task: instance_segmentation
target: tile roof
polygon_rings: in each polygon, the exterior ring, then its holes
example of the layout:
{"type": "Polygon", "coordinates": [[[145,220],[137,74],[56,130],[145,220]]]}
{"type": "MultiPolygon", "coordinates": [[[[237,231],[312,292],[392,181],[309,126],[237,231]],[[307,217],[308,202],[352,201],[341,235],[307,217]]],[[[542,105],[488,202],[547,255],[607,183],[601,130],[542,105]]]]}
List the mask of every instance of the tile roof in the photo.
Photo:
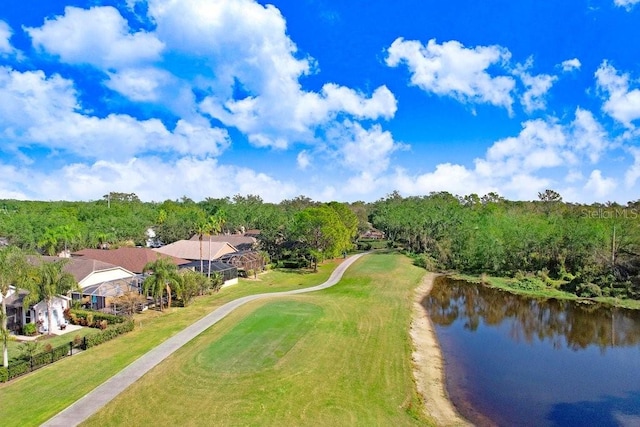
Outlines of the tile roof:
{"type": "MultiPolygon", "coordinates": [[[[161,253],[189,260],[200,260],[200,241],[185,240],[181,240],[152,250],[161,253]]],[[[209,251],[209,242],[202,242],[202,259],[209,260],[209,252],[211,255],[211,260],[216,259],[225,254],[238,251],[234,246],[226,242],[212,242],[209,251]]]]}
{"type": "MultiPolygon", "coordinates": [[[[61,260],[70,260],[65,266],[63,270],[73,275],[77,282],[80,282],[90,275],[95,272],[120,268],[119,266],[109,263],[93,259],[73,258],[63,258],[52,256],[41,256],[40,259],[45,262],[53,262],[61,260]]],[[[30,257],[33,263],[37,263],[38,258],[30,257]]]]}
{"type": "MultiPolygon", "coordinates": [[[[212,235],[205,234],[203,237],[203,244],[208,244],[210,238],[212,242],[226,242],[230,244],[239,250],[246,250],[253,249],[257,244],[257,240],[255,237],[237,234],[230,234],[212,235]]],[[[190,241],[199,241],[199,235],[197,234],[191,237],[190,241]]]]}
{"type": "Polygon", "coordinates": [[[155,261],[161,257],[169,258],[174,264],[178,265],[187,264],[189,260],[184,259],[165,254],[160,253],[148,248],[139,248],[124,247],[112,250],[94,249],[85,249],[73,253],[72,256],[79,259],[86,258],[107,262],[124,268],[135,273],[142,273],[144,267],[147,263],[155,261]]]}

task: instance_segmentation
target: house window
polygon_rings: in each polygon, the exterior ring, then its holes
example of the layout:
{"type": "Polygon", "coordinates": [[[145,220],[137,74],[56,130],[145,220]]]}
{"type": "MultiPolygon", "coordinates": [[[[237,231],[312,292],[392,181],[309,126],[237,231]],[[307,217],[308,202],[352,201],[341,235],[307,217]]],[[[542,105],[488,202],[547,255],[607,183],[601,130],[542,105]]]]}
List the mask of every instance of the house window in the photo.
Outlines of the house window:
{"type": "Polygon", "coordinates": [[[25,323],[27,324],[31,323],[31,315],[32,311],[31,309],[27,309],[25,315],[25,323]]]}

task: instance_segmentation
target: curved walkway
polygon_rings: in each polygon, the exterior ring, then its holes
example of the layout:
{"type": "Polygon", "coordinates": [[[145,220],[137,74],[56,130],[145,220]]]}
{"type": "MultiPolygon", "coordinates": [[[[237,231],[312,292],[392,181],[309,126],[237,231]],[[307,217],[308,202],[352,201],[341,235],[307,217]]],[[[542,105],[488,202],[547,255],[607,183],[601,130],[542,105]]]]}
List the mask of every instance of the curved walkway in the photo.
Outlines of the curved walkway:
{"type": "Polygon", "coordinates": [[[350,256],[336,268],[327,281],[314,287],[281,292],[257,294],[243,297],[227,303],[218,308],[145,354],[105,382],[46,422],[43,426],[65,427],[78,425],[99,410],[137,380],[185,344],[225,317],[235,309],[251,301],[271,297],[286,296],[316,291],[328,288],[338,283],[347,268],[366,253],[350,256]]]}

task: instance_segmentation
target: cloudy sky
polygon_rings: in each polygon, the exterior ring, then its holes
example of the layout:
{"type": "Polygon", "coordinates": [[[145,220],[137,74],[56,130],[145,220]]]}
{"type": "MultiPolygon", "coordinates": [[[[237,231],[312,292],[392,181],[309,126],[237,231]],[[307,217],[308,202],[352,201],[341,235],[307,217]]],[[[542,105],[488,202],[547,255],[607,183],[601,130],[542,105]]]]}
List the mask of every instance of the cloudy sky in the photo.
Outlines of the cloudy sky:
{"type": "Polygon", "coordinates": [[[473,0],[276,0],[269,2],[246,0],[114,0],[110,1],[2,0],[0,18],[0,198],[51,200],[94,200],[111,191],[134,192],[145,201],[255,194],[272,203],[303,194],[316,200],[373,201],[395,190],[406,196],[445,191],[460,195],[494,191],[510,199],[531,200],[546,188],[555,189],[569,202],[631,201],[640,197],[640,0],[496,0],[489,2],[473,0]]]}

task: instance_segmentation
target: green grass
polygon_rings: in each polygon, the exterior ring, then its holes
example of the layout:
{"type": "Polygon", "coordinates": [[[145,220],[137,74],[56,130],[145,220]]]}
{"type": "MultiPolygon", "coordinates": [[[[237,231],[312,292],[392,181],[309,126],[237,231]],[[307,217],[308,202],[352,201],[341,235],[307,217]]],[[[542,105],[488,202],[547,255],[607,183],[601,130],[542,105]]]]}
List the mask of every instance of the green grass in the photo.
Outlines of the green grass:
{"type": "Polygon", "coordinates": [[[270,426],[310,425],[344,426],[406,426],[431,424],[422,414],[422,405],[413,382],[411,359],[412,344],[408,332],[411,319],[412,293],[425,271],[411,265],[409,258],[395,254],[372,254],[352,265],[338,285],[321,292],[256,302],[244,306],[199,336],[151,371],[84,424],[91,426],[143,425],[153,423],[163,425],[270,426]]]}
{"type": "Polygon", "coordinates": [[[185,308],[171,308],[163,313],[148,311],[135,316],[136,329],[128,334],[79,354],[62,360],[18,379],[0,385],[0,426],[26,426],[39,425],[105,381],[146,352],[225,303],[246,295],[308,287],[324,282],[340,260],[328,262],[320,266],[318,274],[301,274],[282,271],[273,271],[260,275],[258,279],[240,280],[239,284],[225,288],[217,294],[196,298],[192,304],[185,308]]]}
{"type": "MultiPolygon", "coordinates": [[[[83,337],[99,333],[100,329],[84,327],[83,328],[63,335],[54,335],[50,336],[44,335],[39,336],[36,340],[39,344],[39,351],[42,351],[47,344],[49,344],[54,348],[73,341],[76,336],[83,337]]],[[[22,342],[17,340],[11,339],[8,344],[9,359],[16,358],[20,356],[22,352],[21,347],[22,342]]]]}

